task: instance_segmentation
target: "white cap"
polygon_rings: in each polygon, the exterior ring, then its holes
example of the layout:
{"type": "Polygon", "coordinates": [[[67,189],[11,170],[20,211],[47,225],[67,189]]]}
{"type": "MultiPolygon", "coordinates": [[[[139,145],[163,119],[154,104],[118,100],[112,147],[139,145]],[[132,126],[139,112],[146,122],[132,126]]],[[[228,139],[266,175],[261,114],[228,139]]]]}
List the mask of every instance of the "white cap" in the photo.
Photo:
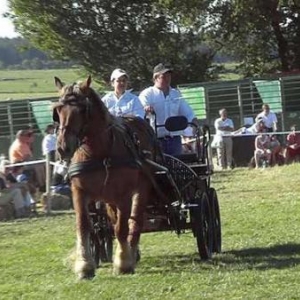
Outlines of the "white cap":
{"type": "Polygon", "coordinates": [[[127,78],[129,77],[127,73],[125,73],[127,72],[121,69],[115,69],[112,73],[110,79],[112,81],[119,78],[123,76],[126,76],[127,78]]]}

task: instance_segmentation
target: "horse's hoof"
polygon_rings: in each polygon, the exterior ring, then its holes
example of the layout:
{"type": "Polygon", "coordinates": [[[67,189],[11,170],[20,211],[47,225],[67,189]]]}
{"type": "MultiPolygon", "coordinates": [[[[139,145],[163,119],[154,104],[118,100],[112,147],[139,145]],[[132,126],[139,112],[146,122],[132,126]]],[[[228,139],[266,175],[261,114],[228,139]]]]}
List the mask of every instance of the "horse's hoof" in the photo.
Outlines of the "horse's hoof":
{"type": "Polygon", "coordinates": [[[90,280],[94,278],[95,276],[95,272],[91,270],[92,271],[86,272],[82,272],[78,274],[78,280],[90,280]]]}
{"type": "Polygon", "coordinates": [[[130,267],[124,268],[114,267],[113,271],[114,275],[118,275],[133,274],[135,273],[134,267],[130,267]]]}

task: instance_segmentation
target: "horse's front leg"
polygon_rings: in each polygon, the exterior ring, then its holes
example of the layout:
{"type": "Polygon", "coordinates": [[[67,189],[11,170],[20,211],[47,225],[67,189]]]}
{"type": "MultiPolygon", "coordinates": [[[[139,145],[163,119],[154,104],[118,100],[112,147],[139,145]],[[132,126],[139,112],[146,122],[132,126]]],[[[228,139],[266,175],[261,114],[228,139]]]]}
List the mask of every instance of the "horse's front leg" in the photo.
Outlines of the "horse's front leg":
{"type": "Polygon", "coordinates": [[[86,279],[94,277],[95,273],[95,264],[90,251],[90,239],[91,225],[89,216],[88,205],[89,200],[80,189],[72,188],[72,194],[75,212],[76,214],[76,236],[77,234],[76,247],[75,274],[76,273],[79,279],[86,279]]]}
{"type": "Polygon", "coordinates": [[[144,214],[146,207],[148,198],[150,191],[150,187],[145,183],[140,183],[140,187],[139,191],[135,194],[132,199],[132,206],[131,213],[129,221],[129,230],[128,241],[130,245],[132,253],[133,260],[135,264],[137,263],[140,258],[139,247],[138,248],[141,233],[143,228],[144,214]]]}
{"type": "Polygon", "coordinates": [[[114,274],[119,274],[134,273],[134,262],[132,256],[131,249],[127,240],[129,230],[128,223],[130,212],[131,205],[127,201],[128,205],[123,205],[117,208],[117,221],[115,225],[115,232],[117,245],[116,246],[116,250],[114,258],[114,274]]]}

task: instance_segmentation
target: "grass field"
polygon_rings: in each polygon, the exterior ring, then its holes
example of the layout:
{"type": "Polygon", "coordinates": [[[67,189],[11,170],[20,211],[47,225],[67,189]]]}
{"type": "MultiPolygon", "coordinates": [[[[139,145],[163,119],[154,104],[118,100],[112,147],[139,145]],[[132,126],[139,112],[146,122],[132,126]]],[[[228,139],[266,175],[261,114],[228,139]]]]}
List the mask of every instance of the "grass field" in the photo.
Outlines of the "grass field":
{"type": "Polygon", "coordinates": [[[173,233],[163,232],[143,235],[141,245],[142,259],[134,275],[124,276],[113,276],[111,265],[106,264],[98,270],[95,278],[91,281],[77,282],[74,275],[68,267],[66,258],[74,245],[75,231],[73,212],[64,212],[48,217],[41,216],[37,218],[5,223],[0,223],[0,299],[162,299],[299,299],[300,287],[298,280],[300,273],[300,205],[299,201],[300,187],[299,182],[300,164],[259,170],[250,170],[242,168],[215,173],[212,185],[218,190],[223,226],[223,253],[215,256],[211,261],[205,262],[200,261],[196,250],[195,241],[190,233],[178,237],[173,233]]]}
{"type": "MultiPolygon", "coordinates": [[[[0,101],[14,99],[12,100],[27,99],[37,99],[45,97],[57,97],[57,90],[54,84],[54,76],[59,77],[63,82],[70,83],[79,80],[83,80],[86,76],[82,70],[78,69],[59,69],[55,70],[0,70],[0,101]]],[[[235,73],[234,68],[237,65],[233,63],[226,63],[224,73],[220,74],[220,80],[233,80],[240,79],[239,75],[235,73]]],[[[97,90],[104,90],[101,86],[95,82],[93,82],[93,87],[97,90]]],[[[109,87],[105,87],[106,90],[109,87]]]]}
{"type": "MultiPolygon", "coordinates": [[[[6,70],[0,70],[0,101],[2,100],[15,99],[13,100],[22,99],[37,99],[43,97],[57,97],[57,90],[54,83],[54,76],[59,77],[62,81],[67,83],[71,83],[78,80],[83,80],[86,76],[83,72],[78,69],[58,69],[56,70],[19,70],[14,71],[6,70]]],[[[98,84],[94,82],[93,85],[96,89],[100,87],[98,84]]]]}

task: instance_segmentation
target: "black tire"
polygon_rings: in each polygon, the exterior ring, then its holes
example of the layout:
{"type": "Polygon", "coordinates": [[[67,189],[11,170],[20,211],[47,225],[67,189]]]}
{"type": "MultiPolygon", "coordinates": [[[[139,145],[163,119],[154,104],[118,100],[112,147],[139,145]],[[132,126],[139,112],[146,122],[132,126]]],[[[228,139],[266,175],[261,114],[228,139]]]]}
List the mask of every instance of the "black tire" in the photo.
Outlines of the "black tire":
{"type": "Polygon", "coordinates": [[[100,246],[98,238],[95,232],[91,232],[90,237],[90,248],[91,254],[94,260],[96,267],[99,267],[100,259],[100,246]]]}
{"type": "Polygon", "coordinates": [[[113,238],[114,240],[113,230],[108,220],[107,221],[107,227],[105,228],[101,228],[102,232],[99,232],[99,237],[98,235],[100,247],[100,258],[101,262],[112,262],[113,254],[113,238]]]}
{"type": "Polygon", "coordinates": [[[206,260],[211,258],[212,256],[213,237],[212,232],[212,223],[211,210],[208,196],[206,192],[202,192],[199,196],[195,197],[191,203],[195,205],[190,208],[190,212],[192,229],[194,235],[196,239],[199,255],[202,260],[206,260]]]}
{"type": "Polygon", "coordinates": [[[221,253],[222,249],[222,242],[221,225],[221,221],[219,203],[216,190],[214,188],[210,188],[208,192],[211,208],[212,213],[213,241],[213,249],[212,249],[214,253],[221,253]]]}

